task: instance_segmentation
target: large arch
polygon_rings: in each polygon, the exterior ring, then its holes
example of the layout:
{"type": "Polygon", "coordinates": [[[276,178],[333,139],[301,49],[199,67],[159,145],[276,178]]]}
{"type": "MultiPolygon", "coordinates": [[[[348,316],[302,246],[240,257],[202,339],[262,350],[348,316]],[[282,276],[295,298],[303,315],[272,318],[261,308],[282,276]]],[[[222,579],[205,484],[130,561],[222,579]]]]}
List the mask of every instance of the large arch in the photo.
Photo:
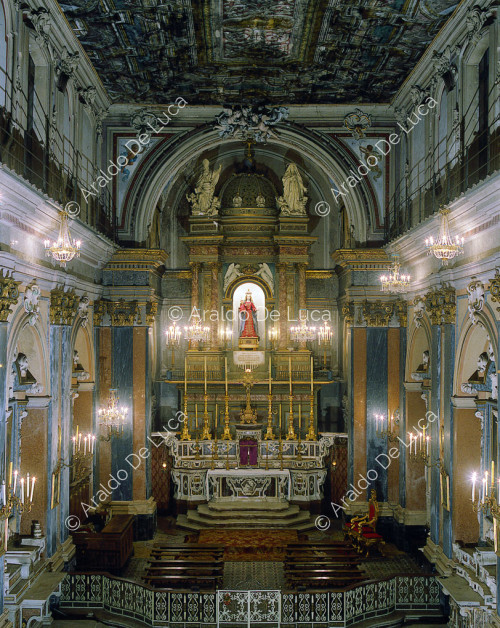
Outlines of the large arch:
{"type": "MultiPolygon", "coordinates": [[[[222,140],[213,129],[205,126],[172,139],[168,139],[155,146],[142,164],[131,186],[126,203],[121,237],[143,243],[148,236],[147,227],[152,221],[153,212],[167,184],[181,180],[183,184],[177,195],[182,195],[192,182],[187,174],[197,160],[208,155],[211,161],[233,163],[237,157],[242,155],[242,142],[231,139],[222,140]]],[[[314,202],[326,201],[333,207],[337,205],[332,189],[332,180],[338,186],[350,176],[350,170],[356,171],[358,165],[347,147],[337,139],[290,124],[279,129],[279,136],[262,147],[255,147],[261,154],[272,153],[289,159],[296,156],[302,161],[316,194],[311,196],[309,213],[314,213],[314,202]]],[[[364,177],[356,187],[350,189],[348,194],[342,197],[350,222],[354,226],[358,242],[366,242],[371,230],[375,229],[380,222],[376,201],[370,182],[364,177]]]]}

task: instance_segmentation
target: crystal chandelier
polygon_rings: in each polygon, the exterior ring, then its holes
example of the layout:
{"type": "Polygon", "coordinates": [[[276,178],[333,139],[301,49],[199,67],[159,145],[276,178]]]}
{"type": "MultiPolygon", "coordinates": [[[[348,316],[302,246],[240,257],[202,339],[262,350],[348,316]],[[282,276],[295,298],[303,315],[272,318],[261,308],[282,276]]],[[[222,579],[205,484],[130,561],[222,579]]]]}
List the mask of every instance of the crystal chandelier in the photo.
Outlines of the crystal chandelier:
{"type": "Polygon", "coordinates": [[[448,215],[451,211],[446,207],[442,205],[440,209],[441,221],[440,233],[437,241],[432,237],[425,240],[425,244],[430,254],[432,253],[438,259],[440,259],[443,265],[448,265],[448,261],[456,256],[464,253],[463,247],[464,241],[464,237],[455,236],[455,240],[451,237],[450,233],[448,215]]]}
{"type": "Polygon", "coordinates": [[[193,322],[189,326],[185,327],[186,339],[191,342],[207,342],[209,338],[210,332],[210,327],[202,325],[201,317],[198,315],[193,316],[193,322]]]}
{"type": "Polygon", "coordinates": [[[107,407],[101,407],[98,411],[98,418],[101,424],[108,429],[108,439],[112,437],[112,436],[121,437],[123,433],[124,424],[127,418],[128,408],[124,407],[118,408],[118,404],[117,389],[110,389],[110,395],[108,401],[107,407]]]}
{"type": "Polygon", "coordinates": [[[72,240],[70,232],[68,222],[69,215],[66,209],[60,212],[61,223],[60,226],[59,235],[57,241],[51,243],[51,240],[45,240],[44,244],[46,251],[46,255],[59,262],[62,267],[65,267],[67,262],[71,261],[75,257],[79,257],[80,253],[81,242],[78,240],[72,240]]]}
{"type": "Polygon", "coordinates": [[[390,269],[390,274],[380,276],[381,288],[382,292],[395,293],[403,293],[408,289],[410,282],[410,275],[400,274],[400,269],[399,256],[395,254],[393,256],[393,262],[390,269]]]}
{"type": "Polygon", "coordinates": [[[306,319],[301,319],[301,322],[299,326],[294,326],[290,327],[290,337],[292,341],[299,342],[304,342],[311,341],[315,340],[316,336],[316,328],[307,326],[306,319]]]}

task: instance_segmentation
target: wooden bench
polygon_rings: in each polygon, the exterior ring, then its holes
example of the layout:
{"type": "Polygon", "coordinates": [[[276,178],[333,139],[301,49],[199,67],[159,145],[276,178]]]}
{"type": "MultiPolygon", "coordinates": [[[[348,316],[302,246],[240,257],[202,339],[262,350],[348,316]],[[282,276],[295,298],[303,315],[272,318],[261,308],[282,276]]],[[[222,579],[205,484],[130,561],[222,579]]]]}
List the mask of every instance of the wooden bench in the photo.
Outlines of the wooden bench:
{"type": "Polygon", "coordinates": [[[178,575],[146,576],[144,578],[145,582],[156,588],[175,588],[174,586],[170,587],[169,585],[176,585],[181,586],[185,585],[189,588],[208,588],[212,589],[222,584],[222,577],[218,576],[208,575],[193,577],[178,575]]]}

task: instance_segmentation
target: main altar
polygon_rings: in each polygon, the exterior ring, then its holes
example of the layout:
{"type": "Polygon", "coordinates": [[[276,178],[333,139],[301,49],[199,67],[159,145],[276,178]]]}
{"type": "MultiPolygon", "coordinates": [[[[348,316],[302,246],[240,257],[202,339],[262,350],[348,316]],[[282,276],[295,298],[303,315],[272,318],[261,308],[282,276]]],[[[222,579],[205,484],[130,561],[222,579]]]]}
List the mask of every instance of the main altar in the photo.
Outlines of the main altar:
{"type": "Polygon", "coordinates": [[[171,472],[179,524],[192,529],[232,521],[250,525],[251,512],[262,525],[273,518],[278,525],[308,524],[310,510],[318,510],[327,473],[325,460],[336,436],[330,433],[318,434],[318,391],[331,382],[333,322],[337,315],[316,290],[315,299],[308,302],[307,280],[330,279],[332,273],[308,271],[311,247],[317,239],[309,235],[309,216],[305,210],[307,190],[296,164],[289,165],[280,185],[254,163],[249,146],[245,167],[229,175],[216,193],[221,167],[211,170],[205,159],[192,193],[187,198],[191,206],[188,234],[181,238],[188,248],[190,270],[181,277],[191,280],[190,305],[182,307],[183,319],[171,321],[166,338],[173,351],[168,385],[177,387],[178,402],[176,418],[161,432],[173,461],[171,472]],[[175,363],[175,342],[183,326],[188,344],[175,363]]]}

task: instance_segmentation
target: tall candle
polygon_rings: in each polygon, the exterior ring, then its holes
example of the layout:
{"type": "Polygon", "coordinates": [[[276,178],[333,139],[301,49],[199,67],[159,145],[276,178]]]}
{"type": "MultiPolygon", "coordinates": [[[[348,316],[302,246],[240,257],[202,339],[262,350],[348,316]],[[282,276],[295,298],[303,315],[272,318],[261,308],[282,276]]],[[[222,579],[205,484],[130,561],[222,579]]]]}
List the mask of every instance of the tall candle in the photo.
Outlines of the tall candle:
{"type": "Polygon", "coordinates": [[[485,484],[485,492],[486,498],[488,495],[488,472],[485,472],[485,476],[484,480],[485,484]]]}
{"type": "Polygon", "coordinates": [[[24,478],[21,478],[21,502],[24,503],[24,478]]]}
{"type": "Polygon", "coordinates": [[[301,424],[301,404],[299,404],[299,410],[298,427],[299,436],[300,438],[301,424]]]}
{"type": "Polygon", "coordinates": [[[271,379],[271,357],[269,357],[269,393],[270,395],[272,390],[271,379]]]}
{"type": "Polygon", "coordinates": [[[280,402],[279,411],[279,429],[280,435],[281,437],[281,433],[282,417],[282,407],[280,402]]]}
{"type": "Polygon", "coordinates": [[[12,485],[12,467],[13,465],[11,461],[9,464],[9,480],[8,487],[10,488],[12,485]]]}
{"type": "Polygon", "coordinates": [[[195,404],[195,415],[196,429],[198,429],[198,417],[197,404],[195,404]]]}
{"type": "Polygon", "coordinates": [[[313,358],[311,355],[311,396],[313,393],[313,358]]]}
{"type": "Polygon", "coordinates": [[[36,479],[36,477],[33,477],[32,480],[31,493],[30,502],[32,502],[33,501],[34,487],[36,479]]]}
{"type": "Polygon", "coordinates": [[[227,357],[225,357],[225,394],[228,395],[228,387],[227,370],[227,357]]]}
{"type": "Polygon", "coordinates": [[[292,393],[292,381],[291,362],[291,356],[289,356],[289,384],[290,396],[292,393]]]}
{"type": "Polygon", "coordinates": [[[492,461],[491,464],[491,479],[492,487],[494,484],[494,461],[492,461]]]}
{"type": "Polygon", "coordinates": [[[217,429],[218,411],[218,404],[216,404],[215,407],[215,439],[217,436],[217,429]]]}
{"type": "Polygon", "coordinates": [[[5,550],[7,550],[8,538],[8,516],[5,520],[5,550]]]}
{"type": "Polygon", "coordinates": [[[206,395],[207,391],[207,369],[206,356],[204,356],[204,392],[206,395]]]}
{"type": "Polygon", "coordinates": [[[18,472],[16,469],[14,472],[14,481],[13,492],[15,495],[16,491],[17,481],[18,472]]]}
{"type": "MultiPolygon", "coordinates": [[[[475,471],[472,475],[472,501],[474,504],[475,500],[475,487],[476,479],[476,475],[475,471]]],[[[499,479],[499,487],[500,485],[500,477],[499,479]]]]}
{"type": "Polygon", "coordinates": [[[184,391],[186,395],[187,393],[187,359],[185,356],[185,382],[184,391]]]}

